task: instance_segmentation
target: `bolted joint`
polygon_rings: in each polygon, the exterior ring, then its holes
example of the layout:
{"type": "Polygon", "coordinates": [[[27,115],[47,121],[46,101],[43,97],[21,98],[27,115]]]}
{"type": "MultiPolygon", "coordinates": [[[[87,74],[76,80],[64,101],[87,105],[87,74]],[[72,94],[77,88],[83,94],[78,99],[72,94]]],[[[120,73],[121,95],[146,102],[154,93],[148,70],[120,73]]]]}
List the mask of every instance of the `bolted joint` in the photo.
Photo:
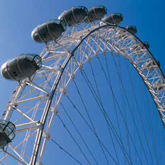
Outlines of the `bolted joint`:
{"type": "Polygon", "coordinates": [[[99,57],[99,52],[96,52],[95,56],[96,54],[96,57],[99,57]]]}
{"type": "Polygon", "coordinates": [[[38,128],[41,130],[42,130],[44,125],[39,121],[37,123],[38,128]]]}
{"type": "Polygon", "coordinates": [[[67,94],[66,87],[64,87],[60,89],[60,91],[65,97],[67,94]]]}
{"type": "Polygon", "coordinates": [[[51,140],[51,136],[49,132],[45,133],[44,131],[43,133],[43,137],[47,139],[47,140],[51,140]]]}
{"type": "Polygon", "coordinates": [[[51,107],[51,112],[54,113],[55,116],[58,116],[58,107],[56,105],[55,107],[51,107]]]}
{"type": "Polygon", "coordinates": [[[79,65],[79,69],[83,70],[83,64],[82,61],[79,65]]]}
{"type": "Polygon", "coordinates": [[[69,77],[74,81],[75,79],[75,74],[73,73],[68,75],[70,76],[69,77]]]}

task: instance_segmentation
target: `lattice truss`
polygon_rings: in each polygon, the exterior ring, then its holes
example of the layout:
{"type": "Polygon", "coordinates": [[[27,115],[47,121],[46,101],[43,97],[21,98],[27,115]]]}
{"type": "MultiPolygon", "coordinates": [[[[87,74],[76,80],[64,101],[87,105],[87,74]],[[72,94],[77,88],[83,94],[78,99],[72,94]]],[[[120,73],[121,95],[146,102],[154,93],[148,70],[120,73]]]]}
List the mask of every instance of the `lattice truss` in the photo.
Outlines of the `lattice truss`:
{"type": "Polygon", "coordinates": [[[124,29],[120,27],[96,24],[88,26],[82,25],[78,27],[68,29],[58,41],[50,43],[43,50],[40,55],[42,58],[43,65],[41,69],[37,71],[34,76],[19,83],[12,96],[3,115],[5,120],[10,119],[16,126],[16,139],[6,147],[1,154],[0,163],[5,164],[10,163],[10,160],[6,160],[10,157],[13,161],[14,159],[21,164],[32,164],[36,158],[38,153],[38,162],[41,163],[46,143],[51,137],[49,131],[55,116],[58,115],[58,105],[63,95],[66,95],[68,86],[70,81],[75,79],[75,74],[79,69],[83,70],[83,65],[87,62],[92,62],[92,57],[97,57],[105,54],[109,52],[113,55],[123,56],[130,61],[130,62],[138,72],[141,77],[148,88],[156,104],[163,122],[165,124],[165,114],[164,110],[165,104],[165,86],[164,77],[157,63],[149,51],[143,45],[141,41],[124,29]]]}

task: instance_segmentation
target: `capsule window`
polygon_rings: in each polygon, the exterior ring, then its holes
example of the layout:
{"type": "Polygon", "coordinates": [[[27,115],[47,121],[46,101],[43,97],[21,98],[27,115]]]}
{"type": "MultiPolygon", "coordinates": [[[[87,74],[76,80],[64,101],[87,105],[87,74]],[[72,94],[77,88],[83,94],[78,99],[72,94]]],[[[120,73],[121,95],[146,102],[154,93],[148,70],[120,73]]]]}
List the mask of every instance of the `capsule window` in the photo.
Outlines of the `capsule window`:
{"type": "Polygon", "coordinates": [[[39,56],[35,56],[33,59],[40,69],[41,65],[42,67],[41,57],[39,56]]]}
{"type": "Polygon", "coordinates": [[[80,7],[76,7],[86,11],[86,13],[88,13],[88,9],[87,8],[83,6],[78,6],[80,7]]]}
{"type": "Polygon", "coordinates": [[[13,139],[15,136],[14,132],[12,132],[9,136],[10,139],[13,139]]]}
{"type": "Polygon", "coordinates": [[[63,24],[61,22],[63,21],[56,19],[53,20],[49,20],[48,23],[55,23],[61,25],[59,24],[63,24]]]}
{"type": "Polygon", "coordinates": [[[82,6],[78,6],[74,8],[80,9],[84,9],[84,7],[82,6]]]}
{"type": "Polygon", "coordinates": [[[27,59],[29,59],[31,62],[33,60],[34,56],[32,53],[31,55],[29,54],[27,55],[25,55],[27,59]]]}
{"type": "Polygon", "coordinates": [[[0,129],[1,132],[5,132],[5,133],[10,139],[11,141],[15,136],[15,125],[12,123],[8,121],[2,120],[0,120],[0,129]],[[4,129],[1,130],[2,127],[4,129]]]}
{"type": "Polygon", "coordinates": [[[0,124],[0,131],[4,131],[3,130],[5,126],[6,125],[0,124]]]}
{"type": "Polygon", "coordinates": [[[10,128],[6,127],[5,131],[3,132],[5,132],[8,137],[9,135],[10,134],[12,130],[10,128]]]}
{"type": "Polygon", "coordinates": [[[107,12],[107,8],[105,6],[101,7],[107,12]]]}
{"type": "Polygon", "coordinates": [[[16,78],[18,76],[16,72],[13,72],[13,74],[16,78]]]}
{"type": "Polygon", "coordinates": [[[118,13],[114,14],[122,18],[123,20],[123,15],[120,13],[118,13]]]}
{"type": "Polygon", "coordinates": [[[25,59],[27,55],[23,54],[22,53],[19,57],[19,59],[25,59]]]}
{"type": "Polygon", "coordinates": [[[60,23],[63,27],[66,31],[67,26],[66,28],[66,24],[65,21],[61,20],[63,21],[60,21],[60,23]]]}
{"type": "Polygon", "coordinates": [[[61,21],[57,19],[55,19],[47,21],[50,23],[54,23],[59,24],[61,23],[61,21]]]}
{"type": "Polygon", "coordinates": [[[101,8],[105,10],[107,13],[107,8],[104,6],[100,6],[102,5],[99,6],[95,6],[101,8]]]}
{"type": "Polygon", "coordinates": [[[72,21],[71,17],[67,18],[70,20],[68,21],[72,21]]]}
{"type": "Polygon", "coordinates": [[[45,38],[48,36],[44,33],[43,36],[45,38]]]}
{"type": "Polygon", "coordinates": [[[15,125],[10,122],[9,121],[8,125],[11,129],[15,129],[15,125]]]}

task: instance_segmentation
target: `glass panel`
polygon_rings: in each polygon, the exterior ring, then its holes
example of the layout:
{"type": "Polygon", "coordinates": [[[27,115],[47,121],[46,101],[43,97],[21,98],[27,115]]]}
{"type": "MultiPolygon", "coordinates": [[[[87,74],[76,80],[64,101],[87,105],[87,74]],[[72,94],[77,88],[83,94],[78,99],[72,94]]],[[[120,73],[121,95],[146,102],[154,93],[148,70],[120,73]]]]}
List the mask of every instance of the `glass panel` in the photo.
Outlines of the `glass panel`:
{"type": "Polygon", "coordinates": [[[53,20],[50,20],[46,23],[53,23],[53,22],[57,24],[60,24],[60,20],[56,19],[51,19],[53,20]]]}
{"type": "Polygon", "coordinates": [[[15,127],[13,123],[12,125],[11,121],[8,125],[8,127],[13,130],[14,130],[15,127]]]}
{"type": "Polygon", "coordinates": [[[134,25],[133,28],[137,30],[137,29],[134,25]]]}
{"type": "Polygon", "coordinates": [[[60,22],[64,29],[66,30],[66,25],[65,21],[62,21],[60,22]]]}
{"type": "Polygon", "coordinates": [[[13,139],[15,136],[15,126],[12,122],[5,120],[0,120],[0,131],[3,132],[8,136],[9,136],[10,139],[13,139]]]}
{"type": "Polygon", "coordinates": [[[101,8],[105,10],[107,13],[107,8],[104,6],[98,5],[100,6],[96,6],[97,8],[101,8]]]}
{"type": "Polygon", "coordinates": [[[75,8],[84,10],[86,8],[83,6],[76,6],[78,7],[73,7],[75,8]]]}
{"type": "Polygon", "coordinates": [[[15,136],[16,135],[12,132],[9,136],[9,140],[10,138],[12,140],[15,136]]]}
{"type": "Polygon", "coordinates": [[[17,58],[21,59],[25,59],[26,58],[26,54],[22,54],[17,58]]]}
{"type": "Polygon", "coordinates": [[[0,124],[0,131],[4,131],[3,130],[5,126],[4,124],[0,124]]]}
{"type": "Polygon", "coordinates": [[[107,12],[107,9],[104,5],[103,7],[106,12],[107,12]]]}
{"type": "Polygon", "coordinates": [[[36,63],[40,68],[42,66],[41,57],[37,55],[34,57],[35,64],[36,63]]]}
{"type": "Polygon", "coordinates": [[[9,127],[6,127],[4,131],[8,137],[9,133],[10,135],[12,131],[9,127]]]}
{"type": "Polygon", "coordinates": [[[136,29],[138,29],[134,26],[129,26],[129,28],[136,29]]]}
{"type": "Polygon", "coordinates": [[[0,120],[0,124],[7,125],[8,123],[8,121],[4,120],[0,120]]]}
{"type": "Polygon", "coordinates": [[[39,57],[37,55],[36,57],[35,55],[34,60],[37,64],[41,61],[39,57]]]}
{"type": "Polygon", "coordinates": [[[56,19],[53,21],[58,24],[60,24],[60,20],[56,19]]]}
{"type": "Polygon", "coordinates": [[[85,10],[88,14],[88,9],[86,7],[82,6],[77,6],[79,7],[74,7],[78,9],[85,10]]]}
{"type": "Polygon", "coordinates": [[[123,15],[121,13],[117,13],[114,15],[116,15],[123,18],[123,15]]]}
{"type": "Polygon", "coordinates": [[[30,60],[31,61],[32,61],[35,55],[36,54],[27,54],[26,58],[30,60]]]}

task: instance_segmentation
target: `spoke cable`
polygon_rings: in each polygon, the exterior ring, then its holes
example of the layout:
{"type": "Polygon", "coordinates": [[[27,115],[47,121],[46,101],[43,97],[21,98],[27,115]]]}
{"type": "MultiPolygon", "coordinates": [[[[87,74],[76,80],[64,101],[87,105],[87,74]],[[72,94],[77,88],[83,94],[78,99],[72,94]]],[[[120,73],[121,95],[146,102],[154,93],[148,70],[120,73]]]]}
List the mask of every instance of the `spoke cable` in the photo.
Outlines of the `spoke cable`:
{"type": "MultiPolygon", "coordinates": [[[[120,124],[119,120],[119,116],[118,118],[116,103],[114,97],[112,95],[113,100],[114,109],[115,113],[115,116],[117,120],[117,125],[119,133],[119,136],[123,144],[123,139],[121,133],[120,125],[119,122],[120,124]]],[[[104,54],[105,60],[105,64],[108,76],[108,79],[110,80],[108,80],[111,85],[112,83],[111,82],[111,78],[109,70],[109,68],[107,60],[107,56],[105,55],[104,54]]],[[[131,156],[130,154],[130,158],[131,160],[131,156]]],[[[112,93],[111,91],[111,96],[112,94],[112,93]]]]}
{"type": "Polygon", "coordinates": [[[100,102],[97,95],[96,94],[96,93],[91,84],[85,72],[82,68],[80,68],[77,62],[76,60],[76,62],[77,64],[80,69],[80,72],[85,80],[85,81],[89,88],[92,94],[95,99],[95,100],[98,105],[98,106],[100,109],[104,117],[110,128],[113,132],[114,136],[115,134],[116,139],[118,142],[118,143],[122,149],[122,152],[125,154],[127,154],[127,156],[127,161],[130,163],[128,159],[129,156],[128,155],[123,144],[122,143],[122,142],[115,129],[110,119],[107,115],[106,110],[105,112],[104,106],[103,108],[101,104],[100,106],[100,102]]]}
{"type": "Polygon", "coordinates": [[[89,164],[91,165],[90,161],[88,159],[80,146],[76,140],[73,136],[71,132],[70,132],[68,128],[65,124],[61,117],[58,115],[58,117],[61,122],[63,126],[69,134],[75,143],[76,145],[79,149],[84,157],[88,163],[89,164]]]}
{"type": "Polygon", "coordinates": [[[92,94],[95,99],[96,103],[97,103],[99,108],[101,111],[102,115],[103,115],[108,126],[112,131],[114,135],[115,136],[117,141],[121,148],[124,155],[129,163],[130,163],[127,157],[128,157],[129,157],[121,140],[118,134],[117,133],[115,128],[114,125],[113,125],[111,120],[107,114],[107,111],[106,113],[105,109],[102,104],[101,104],[99,99],[97,95],[96,94],[96,93],[91,84],[85,72],[84,71],[81,73],[85,73],[83,74],[84,78],[85,80],[86,78],[86,82],[92,94]],[[126,155],[127,153],[127,156],[126,155]]]}
{"type": "MultiPolygon", "coordinates": [[[[124,117],[127,124],[128,125],[127,115],[126,106],[124,93],[121,86],[122,85],[120,80],[119,84],[120,82],[120,91],[122,98],[121,96],[122,100],[122,106],[125,113],[124,112],[124,117]]],[[[131,160],[132,160],[130,148],[130,139],[128,134],[128,130],[126,129],[127,142],[128,146],[128,150],[131,160]]],[[[120,63],[119,64],[120,66],[120,63]]]]}
{"type": "Polygon", "coordinates": [[[50,140],[56,145],[63,151],[77,162],[78,164],[83,165],[82,163],[71,154],[66,150],[59,144],[53,139],[51,138],[50,140]]]}
{"type": "Polygon", "coordinates": [[[139,140],[142,147],[142,150],[144,153],[145,158],[148,165],[149,165],[148,158],[144,149],[144,148],[141,137],[140,136],[139,131],[136,124],[134,115],[133,114],[132,109],[131,108],[126,94],[125,91],[123,84],[123,82],[120,74],[119,71],[118,67],[114,58],[114,57],[113,55],[113,60],[116,67],[119,78],[120,79],[123,91],[125,94],[125,98],[128,106],[131,113],[131,114],[135,128],[136,129],[139,140]]]}
{"type": "MultiPolygon", "coordinates": [[[[154,163],[153,158],[151,152],[151,150],[149,146],[149,142],[147,136],[145,128],[143,123],[142,116],[138,103],[134,88],[133,83],[131,77],[131,76],[132,75],[128,74],[129,75],[129,79],[131,83],[131,87],[133,92],[133,95],[135,99],[135,101],[138,111],[140,118],[141,123],[143,130],[147,145],[151,159],[153,165],[154,163]]],[[[125,60],[124,59],[125,62],[127,71],[129,72],[128,66],[125,60]]],[[[143,102],[145,100],[143,96],[143,102]]],[[[142,89],[141,91],[143,91],[142,89]]]]}
{"type": "MultiPolygon", "coordinates": [[[[96,81],[96,76],[95,76],[93,68],[92,63],[90,63],[90,67],[92,72],[92,74],[96,88],[100,102],[102,105],[103,105],[100,92],[98,86],[97,79],[96,81]]],[[[110,128],[108,126],[108,129],[112,143],[115,153],[118,164],[120,164],[118,156],[114,142],[110,128]]]]}
{"type": "Polygon", "coordinates": [[[92,157],[97,165],[98,165],[98,163],[92,152],[87,144],[85,140],[78,129],[73,121],[70,116],[67,112],[66,109],[62,103],[60,103],[61,106],[67,116],[72,124],[79,135],[81,139],[85,145],[92,157]]]}
{"type": "Polygon", "coordinates": [[[76,106],[73,102],[69,97],[69,96],[66,95],[66,96],[72,105],[80,115],[88,126],[90,127],[90,129],[94,134],[99,141],[100,144],[100,141],[102,145],[101,146],[102,151],[107,162],[109,165],[109,162],[104,150],[105,149],[114,162],[117,164],[115,160],[111,154],[108,150],[103,144],[100,140],[96,132],[95,133],[95,129],[94,131],[91,127],[80,112],[76,106]],[[102,147],[103,145],[104,149],[102,147]]]}
{"type": "Polygon", "coordinates": [[[117,105],[119,111],[124,122],[124,126],[125,124],[127,131],[128,129],[128,134],[129,134],[131,141],[134,147],[136,153],[138,157],[141,164],[142,164],[142,161],[140,157],[136,147],[134,143],[131,135],[129,131],[128,126],[123,116],[123,114],[118,102],[115,95],[113,91],[113,89],[111,85],[112,84],[109,84],[105,71],[101,63],[100,63],[102,70],[107,80],[109,86],[114,98],[117,105]]]}
{"type": "MultiPolygon", "coordinates": [[[[87,114],[88,118],[90,122],[94,132],[95,132],[96,136],[98,136],[95,128],[91,118],[89,114],[86,106],[82,96],[81,95],[81,94],[76,82],[74,81],[73,81],[76,88],[77,92],[78,93],[82,103],[87,114]]],[[[107,161],[107,159],[105,153],[101,144],[100,141],[98,141],[101,149],[107,161]]],[[[107,162],[109,163],[108,160],[107,162]]]]}

